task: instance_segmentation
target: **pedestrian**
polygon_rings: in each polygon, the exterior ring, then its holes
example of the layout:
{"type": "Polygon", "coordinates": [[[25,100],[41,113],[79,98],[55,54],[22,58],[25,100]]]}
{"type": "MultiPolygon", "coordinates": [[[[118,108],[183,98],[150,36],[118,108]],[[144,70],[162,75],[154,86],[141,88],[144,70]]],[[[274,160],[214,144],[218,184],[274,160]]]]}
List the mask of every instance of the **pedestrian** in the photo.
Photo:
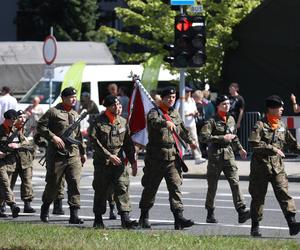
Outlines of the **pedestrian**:
{"type": "Polygon", "coordinates": [[[48,145],[46,155],[46,184],[42,198],[43,203],[41,209],[40,219],[44,222],[49,222],[49,207],[53,200],[57,198],[58,191],[60,187],[63,176],[64,175],[67,183],[68,193],[68,202],[70,209],[70,215],[69,224],[82,224],[83,220],[78,217],[78,211],[80,208],[80,191],[79,189],[82,165],[86,160],[86,156],[81,133],[79,127],[76,127],[71,136],[82,143],[78,145],[74,144],[66,143],[61,137],[66,129],[70,127],[78,118],[78,113],[73,109],[76,104],[76,90],[72,87],[66,87],[61,93],[62,102],[51,108],[42,116],[38,122],[37,129],[41,136],[48,140],[48,145]]]}
{"type": "Polygon", "coordinates": [[[239,186],[239,181],[238,168],[235,162],[234,150],[238,150],[239,154],[243,160],[247,157],[247,153],[242,147],[236,134],[236,128],[234,118],[229,113],[230,103],[229,98],[225,95],[219,95],[216,101],[217,112],[214,118],[209,119],[201,129],[200,140],[208,144],[208,154],[207,177],[208,188],[206,198],[205,207],[207,210],[207,214],[206,223],[218,223],[214,213],[215,207],[215,199],[219,178],[222,171],[229,183],[232,193],[233,200],[235,208],[238,213],[238,222],[243,223],[250,218],[250,212],[246,208],[243,196],[239,186]]]}
{"type": "Polygon", "coordinates": [[[290,98],[293,106],[291,107],[293,107],[293,111],[296,113],[300,113],[300,107],[297,103],[296,96],[293,94],[292,93],[290,98]]]}
{"type": "Polygon", "coordinates": [[[180,117],[178,111],[173,108],[176,97],[176,92],[175,88],[170,87],[164,89],[161,95],[162,101],[159,107],[164,116],[161,116],[158,109],[154,108],[150,110],[147,116],[147,124],[149,141],[146,147],[145,166],[143,170],[144,174],[142,178],[143,191],[139,205],[141,212],[139,222],[140,228],[151,228],[151,225],[149,221],[149,211],[154,204],[155,197],[162,179],[164,178],[168,187],[170,207],[175,219],[174,228],[178,230],[195,225],[193,221],[183,217],[184,206],[183,206],[181,189],[182,181],[182,174],[180,157],[178,152],[180,145],[177,144],[177,137],[173,134],[175,132],[187,143],[194,149],[197,147],[197,142],[193,140],[180,117]]]}
{"type": "Polygon", "coordinates": [[[16,110],[17,108],[17,102],[16,98],[11,95],[11,89],[7,86],[3,86],[1,90],[0,105],[0,124],[2,124],[5,118],[3,116],[6,111],[10,109],[12,109],[16,110]]]}
{"type": "MultiPolygon", "coordinates": [[[[19,144],[13,141],[14,137],[18,136],[14,129],[14,125],[18,116],[17,111],[13,109],[8,109],[4,114],[4,122],[0,126],[0,187],[0,202],[2,206],[4,202],[11,208],[12,216],[14,218],[18,217],[20,210],[15,201],[15,197],[13,192],[11,188],[11,178],[15,170],[16,166],[17,158],[15,149],[19,148],[19,144]],[[8,140],[10,142],[7,144],[8,140]]],[[[0,217],[7,217],[2,210],[0,212],[0,217]]]]}
{"type": "Polygon", "coordinates": [[[229,112],[231,116],[235,119],[237,129],[239,129],[241,125],[241,123],[243,116],[245,108],[245,103],[244,99],[239,93],[239,87],[238,83],[234,82],[230,84],[229,89],[230,97],[229,95],[230,103],[230,110],[229,112]]]}
{"type": "Polygon", "coordinates": [[[37,122],[41,117],[44,113],[44,112],[40,104],[40,98],[37,96],[35,96],[32,101],[32,104],[25,109],[25,112],[27,116],[28,122],[27,120],[25,131],[25,136],[32,136],[32,137],[36,134],[36,130],[37,122]]]}
{"type": "Polygon", "coordinates": [[[121,105],[117,97],[112,95],[109,95],[105,97],[103,105],[106,107],[106,111],[99,116],[92,127],[90,134],[91,139],[95,153],[93,157],[94,173],[93,187],[95,191],[93,210],[95,217],[93,227],[98,228],[104,228],[104,225],[102,216],[106,211],[106,203],[108,190],[111,184],[113,185],[114,195],[117,199],[116,200],[118,211],[121,217],[122,228],[131,229],[135,228],[137,226],[137,222],[131,220],[129,214],[131,210],[131,205],[128,191],[129,185],[129,173],[124,163],[125,161],[124,152],[131,165],[133,177],[137,174],[137,162],[135,158],[135,150],[133,142],[129,134],[129,129],[125,118],[120,116],[121,105]]]}
{"type": "Polygon", "coordinates": [[[20,176],[21,182],[21,191],[20,189],[21,198],[24,203],[24,207],[23,212],[26,213],[34,213],[37,211],[31,207],[31,203],[34,197],[32,184],[33,170],[33,163],[35,152],[35,148],[32,140],[30,140],[25,136],[24,129],[24,125],[26,121],[27,117],[25,113],[20,109],[18,112],[18,118],[15,126],[19,131],[18,140],[20,144],[20,148],[16,152],[16,167],[14,172],[11,178],[11,188],[13,191],[18,176],[20,176]]]}
{"type": "Polygon", "coordinates": [[[282,100],[278,95],[273,95],[266,98],[265,102],[266,108],[266,116],[259,121],[256,122],[249,137],[249,142],[253,149],[253,153],[251,158],[250,171],[249,192],[251,196],[251,218],[252,222],[251,231],[251,236],[261,236],[259,224],[263,217],[263,207],[265,202],[265,198],[268,188],[268,183],[270,182],[273,188],[276,198],[287,221],[290,235],[295,235],[299,233],[300,229],[300,222],[296,222],[295,216],[297,211],[294,200],[288,193],[288,180],[283,161],[285,155],[283,151],[284,146],[286,146],[292,151],[300,155],[300,146],[287,128],[285,124],[280,120],[284,109],[282,100]]]}

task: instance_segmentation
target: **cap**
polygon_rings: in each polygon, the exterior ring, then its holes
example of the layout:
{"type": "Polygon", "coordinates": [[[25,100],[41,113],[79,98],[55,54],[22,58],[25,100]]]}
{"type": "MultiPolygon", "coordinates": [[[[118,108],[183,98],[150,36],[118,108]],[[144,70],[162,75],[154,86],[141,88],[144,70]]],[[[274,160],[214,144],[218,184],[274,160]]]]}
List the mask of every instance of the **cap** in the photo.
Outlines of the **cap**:
{"type": "Polygon", "coordinates": [[[272,95],[268,97],[267,97],[265,101],[265,104],[267,108],[278,108],[284,106],[284,103],[280,97],[276,95],[272,95]]]}
{"type": "Polygon", "coordinates": [[[17,119],[18,115],[18,112],[17,111],[13,109],[11,109],[7,110],[4,114],[4,118],[7,119],[17,119]]]}
{"type": "Polygon", "coordinates": [[[193,90],[193,89],[187,86],[185,88],[185,92],[192,92],[193,90]]]}
{"type": "Polygon", "coordinates": [[[161,94],[162,99],[163,98],[168,95],[172,94],[176,94],[176,91],[174,87],[166,87],[168,88],[164,88],[161,94]]]}
{"type": "Polygon", "coordinates": [[[118,98],[117,97],[112,95],[109,95],[105,97],[103,105],[106,107],[108,107],[117,103],[118,102],[119,102],[118,98]]]}
{"type": "Polygon", "coordinates": [[[216,106],[217,106],[221,103],[230,99],[229,98],[227,95],[219,95],[216,100],[216,106]]]}
{"type": "Polygon", "coordinates": [[[61,92],[61,96],[64,97],[76,95],[77,92],[76,92],[75,88],[71,87],[68,87],[66,88],[61,92]]]}

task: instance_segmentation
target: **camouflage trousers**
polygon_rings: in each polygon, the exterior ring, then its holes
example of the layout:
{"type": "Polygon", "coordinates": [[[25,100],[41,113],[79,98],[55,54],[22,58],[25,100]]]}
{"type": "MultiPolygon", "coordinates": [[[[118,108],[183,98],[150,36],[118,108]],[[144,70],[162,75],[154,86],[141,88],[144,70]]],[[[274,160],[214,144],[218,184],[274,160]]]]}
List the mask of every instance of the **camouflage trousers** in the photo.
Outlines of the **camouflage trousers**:
{"type": "Polygon", "coordinates": [[[11,205],[15,203],[15,199],[14,194],[11,188],[11,180],[14,170],[10,170],[12,169],[5,167],[7,166],[1,166],[0,169],[0,204],[1,204],[6,201],[7,205],[11,205]]]}

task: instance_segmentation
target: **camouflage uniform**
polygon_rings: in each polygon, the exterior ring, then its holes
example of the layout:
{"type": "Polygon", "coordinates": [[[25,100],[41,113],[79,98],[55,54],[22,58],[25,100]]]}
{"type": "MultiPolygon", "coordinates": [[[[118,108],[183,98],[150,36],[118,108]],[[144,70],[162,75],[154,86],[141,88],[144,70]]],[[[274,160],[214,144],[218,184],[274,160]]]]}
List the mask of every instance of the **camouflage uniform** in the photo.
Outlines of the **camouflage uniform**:
{"type": "MultiPolygon", "coordinates": [[[[142,179],[143,191],[139,206],[141,210],[149,210],[154,204],[155,196],[163,178],[165,178],[169,193],[169,197],[170,207],[172,212],[179,211],[183,211],[184,207],[183,207],[181,190],[182,180],[182,172],[175,142],[171,132],[166,125],[166,119],[161,116],[156,109],[151,109],[148,114],[147,118],[148,134],[149,141],[146,148],[144,175],[142,179]]],[[[176,126],[176,130],[183,140],[189,144],[192,143],[192,139],[184,125],[177,111],[173,109],[169,109],[168,115],[176,126]]]]}
{"type": "Polygon", "coordinates": [[[111,124],[105,114],[103,113],[96,120],[90,131],[90,136],[93,144],[94,150],[93,162],[94,166],[94,174],[93,187],[95,191],[93,211],[96,214],[104,214],[106,211],[106,203],[108,190],[112,182],[115,193],[117,200],[116,204],[119,212],[127,212],[131,211],[131,206],[128,192],[129,180],[129,176],[128,171],[124,164],[119,166],[115,166],[110,162],[109,157],[111,154],[116,155],[124,161],[124,151],[130,162],[135,162],[135,149],[128,130],[125,119],[120,116],[117,116],[115,123],[111,124]]]}
{"type": "Polygon", "coordinates": [[[284,123],[280,121],[279,126],[276,130],[272,130],[266,119],[257,122],[252,131],[249,138],[249,141],[253,149],[253,152],[251,160],[251,165],[249,188],[249,192],[252,198],[251,205],[251,216],[252,220],[260,221],[263,216],[263,207],[267,190],[268,183],[271,182],[276,197],[284,214],[287,215],[290,213],[295,214],[296,212],[295,202],[288,193],[288,182],[282,158],[275,150],[278,149],[283,150],[283,147],[286,146],[298,154],[300,153],[300,146],[295,139],[287,129],[284,123]]]}
{"type": "MultiPolygon", "coordinates": [[[[79,146],[75,144],[70,145],[66,144],[66,148],[67,154],[62,153],[51,140],[54,135],[61,137],[65,130],[78,119],[78,114],[75,110],[65,111],[61,102],[55,107],[50,109],[42,116],[38,122],[37,130],[41,135],[43,137],[48,140],[49,144],[47,148],[46,157],[46,167],[47,171],[46,178],[46,186],[42,198],[43,202],[48,209],[50,204],[55,198],[56,198],[61,187],[62,179],[64,175],[68,186],[68,202],[70,209],[75,208],[80,208],[80,191],[79,189],[82,165],[80,158],[80,155],[85,155],[85,149],[82,144],[79,146]]],[[[79,127],[73,131],[72,137],[83,143],[81,132],[79,127]]]]}
{"type": "Polygon", "coordinates": [[[216,194],[218,182],[222,170],[229,183],[231,189],[235,208],[238,212],[242,210],[246,207],[239,185],[239,181],[238,168],[235,162],[235,157],[234,152],[243,149],[237,136],[230,142],[225,141],[224,135],[229,134],[236,134],[236,125],[233,116],[227,116],[226,123],[220,119],[219,115],[215,115],[215,117],[207,121],[201,129],[200,137],[200,141],[208,144],[208,154],[207,179],[208,187],[205,206],[208,211],[213,211],[215,207],[215,203],[214,202],[216,194]]]}

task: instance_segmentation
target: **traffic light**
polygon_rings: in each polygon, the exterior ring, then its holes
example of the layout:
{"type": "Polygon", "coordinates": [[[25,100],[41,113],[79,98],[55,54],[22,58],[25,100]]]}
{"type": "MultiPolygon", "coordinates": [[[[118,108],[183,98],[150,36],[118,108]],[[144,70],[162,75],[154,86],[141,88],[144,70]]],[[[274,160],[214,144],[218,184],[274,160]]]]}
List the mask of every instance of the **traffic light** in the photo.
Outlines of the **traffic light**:
{"type": "Polygon", "coordinates": [[[179,68],[185,68],[189,67],[191,68],[200,67],[204,65],[206,60],[205,47],[206,38],[205,37],[205,21],[203,16],[191,16],[181,15],[175,17],[175,37],[173,53],[174,55],[174,59],[172,65],[179,68]]]}

